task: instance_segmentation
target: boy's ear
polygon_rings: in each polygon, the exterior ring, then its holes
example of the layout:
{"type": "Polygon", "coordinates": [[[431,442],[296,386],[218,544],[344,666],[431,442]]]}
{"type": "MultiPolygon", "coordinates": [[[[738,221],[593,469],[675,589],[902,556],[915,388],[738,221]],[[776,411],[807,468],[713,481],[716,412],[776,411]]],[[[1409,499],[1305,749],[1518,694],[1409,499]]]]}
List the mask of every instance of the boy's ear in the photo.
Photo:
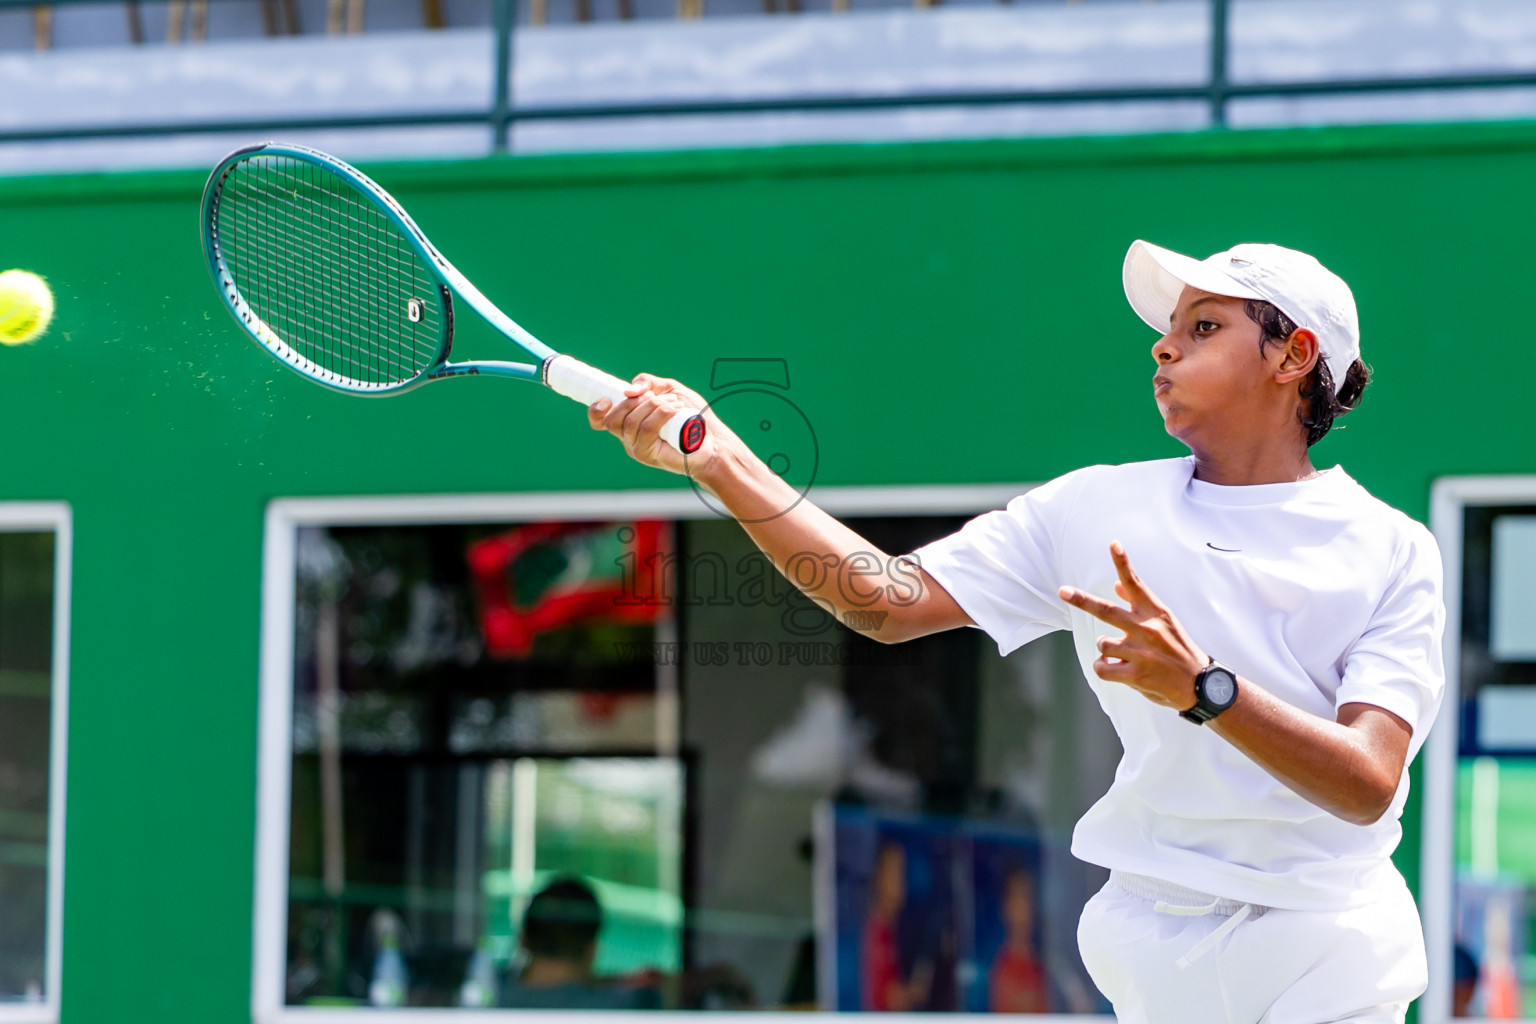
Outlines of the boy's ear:
{"type": "Polygon", "coordinates": [[[1316,365],[1321,356],[1318,340],[1314,332],[1305,328],[1299,328],[1285,341],[1280,362],[1275,371],[1276,383],[1286,384],[1304,379],[1316,365]]]}

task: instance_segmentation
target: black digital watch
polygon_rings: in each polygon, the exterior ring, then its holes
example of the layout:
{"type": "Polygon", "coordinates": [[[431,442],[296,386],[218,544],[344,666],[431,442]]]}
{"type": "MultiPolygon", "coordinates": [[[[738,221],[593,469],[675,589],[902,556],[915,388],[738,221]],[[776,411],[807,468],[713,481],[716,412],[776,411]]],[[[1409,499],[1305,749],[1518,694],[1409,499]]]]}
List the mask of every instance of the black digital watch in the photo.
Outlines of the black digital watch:
{"type": "Polygon", "coordinates": [[[1236,674],[1213,660],[1198,673],[1195,679],[1196,702],[1194,706],[1180,713],[1182,718],[1201,726],[1216,717],[1234,704],[1239,693],[1236,674]]]}

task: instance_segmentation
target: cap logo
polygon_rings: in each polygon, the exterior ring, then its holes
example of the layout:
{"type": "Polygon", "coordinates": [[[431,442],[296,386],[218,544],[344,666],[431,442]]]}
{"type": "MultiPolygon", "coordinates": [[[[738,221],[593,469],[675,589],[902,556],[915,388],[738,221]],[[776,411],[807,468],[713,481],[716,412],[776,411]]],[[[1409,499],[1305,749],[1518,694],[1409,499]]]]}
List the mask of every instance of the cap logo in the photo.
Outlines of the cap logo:
{"type": "Polygon", "coordinates": [[[1252,265],[1253,261],[1237,257],[1230,258],[1230,263],[1235,266],[1242,267],[1247,267],[1252,265]]]}

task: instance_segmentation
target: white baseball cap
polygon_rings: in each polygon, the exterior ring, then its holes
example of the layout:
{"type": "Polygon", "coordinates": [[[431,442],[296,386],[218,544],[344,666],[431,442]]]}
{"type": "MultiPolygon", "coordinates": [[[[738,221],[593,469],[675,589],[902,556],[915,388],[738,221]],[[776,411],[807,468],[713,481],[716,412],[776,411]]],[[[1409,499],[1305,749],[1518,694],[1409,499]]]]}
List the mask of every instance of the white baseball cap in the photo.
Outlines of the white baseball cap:
{"type": "Polygon", "coordinates": [[[1348,369],[1360,354],[1358,317],[1354,298],[1347,284],[1308,254],[1273,244],[1243,243],[1200,261],[1138,239],[1129,248],[1123,266],[1123,284],[1128,301],[1142,320],[1161,334],[1166,334],[1180,294],[1186,285],[1218,295],[1268,301],[1277,307],[1299,327],[1309,329],[1317,336],[1321,353],[1336,389],[1342,386],[1348,369]]]}

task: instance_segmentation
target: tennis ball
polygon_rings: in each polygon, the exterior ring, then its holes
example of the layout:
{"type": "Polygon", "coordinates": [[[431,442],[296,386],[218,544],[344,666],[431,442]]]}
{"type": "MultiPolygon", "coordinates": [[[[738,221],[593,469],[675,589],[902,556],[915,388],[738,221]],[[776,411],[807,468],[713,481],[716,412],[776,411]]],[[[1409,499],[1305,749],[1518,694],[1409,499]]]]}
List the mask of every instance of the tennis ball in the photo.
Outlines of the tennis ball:
{"type": "Polygon", "coordinates": [[[27,271],[13,269],[0,273],[0,344],[11,346],[24,344],[34,340],[46,331],[54,312],[54,298],[44,279],[27,271]]]}

